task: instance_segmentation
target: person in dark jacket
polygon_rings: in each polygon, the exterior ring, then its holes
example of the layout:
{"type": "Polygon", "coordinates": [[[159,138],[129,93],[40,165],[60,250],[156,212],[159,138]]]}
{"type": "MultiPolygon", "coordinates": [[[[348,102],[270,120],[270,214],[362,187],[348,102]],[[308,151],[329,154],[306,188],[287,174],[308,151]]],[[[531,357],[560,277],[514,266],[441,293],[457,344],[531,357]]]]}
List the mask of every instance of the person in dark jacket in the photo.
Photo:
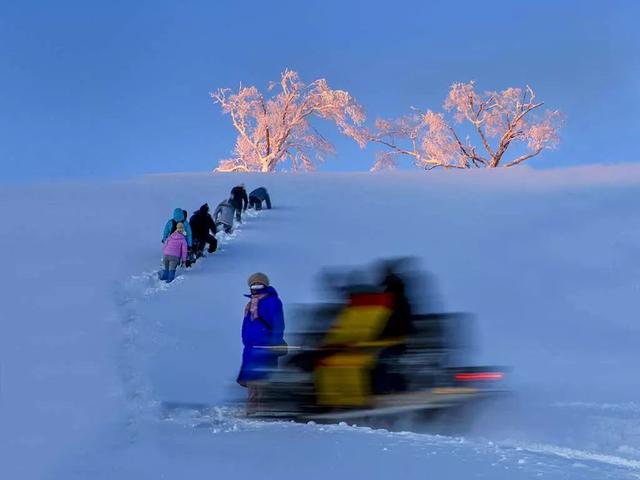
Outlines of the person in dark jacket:
{"type": "Polygon", "coordinates": [[[391,266],[387,266],[383,272],[384,276],[380,285],[384,290],[384,292],[390,294],[393,300],[392,307],[392,313],[384,329],[380,334],[381,338],[405,337],[414,334],[414,329],[412,311],[410,303],[406,293],[406,285],[404,280],[399,274],[395,272],[391,266]]]}
{"type": "Polygon", "coordinates": [[[249,203],[250,207],[256,210],[262,210],[262,203],[265,202],[267,209],[271,209],[271,202],[269,194],[265,187],[259,187],[251,192],[249,195],[249,203]]]}
{"type": "Polygon", "coordinates": [[[195,244],[191,229],[190,224],[188,220],[188,210],[182,210],[183,214],[185,229],[188,229],[188,250],[187,259],[184,265],[188,268],[194,264],[196,260],[196,254],[194,248],[195,244]]]}
{"type": "Polygon", "coordinates": [[[252,413],[259,409],[261,393],[260,389],[261,383],[278,364],[278,356],[285,353],[286,345],[284,338],[285,323],[282,303],[275,289],[269,285],[268,276],[259,272],[249,276],[248,283],[251,293],[247,296],[250,300],[245,308],[242,330],[242,339],[244,347],[242,359],[242,365],[237,380],[239,384],[248,388],[247,413],[252,413]]]}
{"type": "Polygon", "coordinates": [[[196,256],[201,256],[206,244],[209,244],[208,253],[212,253],[216,251],[217,247],[217,241],[215,237],[216,231],[216,226],[209,212],[209,207],[207,203],[204,203],[192,216],[189,222],[191,227],[192,234],[194,242],[194,247],[196,256]]]}
{"type": "Polygon", "coordinates": [[[239,184],[231,190],[229,199],[230,203],[234,206],[236,219],[239,222],[241,222],[241,212],[246,211],[248,204],[248,198],[246,190],[244,184],[239,184]]]}

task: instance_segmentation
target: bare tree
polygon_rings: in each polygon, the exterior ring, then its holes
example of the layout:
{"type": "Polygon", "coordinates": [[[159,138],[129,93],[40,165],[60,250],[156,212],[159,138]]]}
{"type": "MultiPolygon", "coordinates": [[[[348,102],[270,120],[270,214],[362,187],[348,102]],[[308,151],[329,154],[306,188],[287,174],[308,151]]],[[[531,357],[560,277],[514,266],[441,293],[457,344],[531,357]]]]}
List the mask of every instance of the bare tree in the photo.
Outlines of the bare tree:
{"type": "Polygon", "coordinates": [[[325,79],[319,79],[306,86],[295,71],[284,70],[279,83],[271,83],[268,90],[280,89],[277,93],[267,99],[256,87],[240,87],[237,93],[231,93],[229,89],[220,89],[211,94],[214,102],[220,104],[224,113],[229,114],[233,125],[238,134],[232,158],[220,161],[216,172],[247,171],[272,172],[279,165],[290,160],[291,170],[314,170],[316,162],[322,162],[326,155],[335,153],[335,147],[318,132],[310,122],[313,117],[334,122],[342,133],[352,138],[362,147],[366,146],[367,136],[360,127],[365,119],[364,110],[347,91],[330,89],[325,79]]]}
{"type": "Polygon", "coordinates": [[[548,111],[541,115],[535,115],[544,102],[537,102],[535,93],[531,87],[522,88],[509,88],[500,92],[493,91],[477,94],[474,81],[467,83],[456,83],[452,85],[444,105],[445,110],[453,116],[453,122],[447,121],[444,113],[436,113],[430,110],[425,113],[419,112],[393,120],[377,120],[375,133],[369,139],[385,146],[387,150],[379,154],[372,171],[396,167],[398,157],[410,157],[416,166],[423,169],[446,168],[482,168],[511,167],[522,163],[540,154],[544,148],[554,149],[559,141],[558,132],[562,122],[562,115],[558,110],[548,111]],[[466,123],[472,128],[480,146],[473,145],[469,135],[463,139],[452,125],[466,123]],[[510,146],[518,142],[524,146],[524,152],[509,161],[504,158],[510,146]]]}

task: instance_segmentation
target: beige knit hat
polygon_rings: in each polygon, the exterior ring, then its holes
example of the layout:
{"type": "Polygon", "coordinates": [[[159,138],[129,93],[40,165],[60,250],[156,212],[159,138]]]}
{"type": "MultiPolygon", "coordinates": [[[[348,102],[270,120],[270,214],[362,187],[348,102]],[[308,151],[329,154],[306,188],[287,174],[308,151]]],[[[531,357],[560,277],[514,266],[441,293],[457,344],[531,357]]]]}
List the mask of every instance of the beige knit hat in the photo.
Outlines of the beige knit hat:
{"type": "Polygon", "coordinates": [[[255,284],[261,284],[267,286],[269,286],[269,279],[267,275],[261,272],[257,272],[249,276],[247,283],[249,287],[250,287],[255,284]]]}
{"type": "Polygon", "coordinates": [[[176,225],[176,231],[181,232],[181,233],[184,232],[184,224],[182,222],[178,222],[176,225]]]}

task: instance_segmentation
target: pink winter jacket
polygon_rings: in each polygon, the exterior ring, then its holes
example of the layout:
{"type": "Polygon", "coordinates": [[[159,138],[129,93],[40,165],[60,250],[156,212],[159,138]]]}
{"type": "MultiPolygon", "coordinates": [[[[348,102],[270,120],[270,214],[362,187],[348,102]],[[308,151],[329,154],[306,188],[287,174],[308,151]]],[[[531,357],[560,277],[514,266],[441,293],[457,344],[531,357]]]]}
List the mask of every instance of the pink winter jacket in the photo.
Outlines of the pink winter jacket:
{"type": "Polygon", "coordinates": [[[187,242],[185,236],[181,233],[176,231],[170,235],[165,242],[163,250],[163,254],[178,257],[184,262],[186,261],[187,257],[187,251],[188,247],[187,242]]]}

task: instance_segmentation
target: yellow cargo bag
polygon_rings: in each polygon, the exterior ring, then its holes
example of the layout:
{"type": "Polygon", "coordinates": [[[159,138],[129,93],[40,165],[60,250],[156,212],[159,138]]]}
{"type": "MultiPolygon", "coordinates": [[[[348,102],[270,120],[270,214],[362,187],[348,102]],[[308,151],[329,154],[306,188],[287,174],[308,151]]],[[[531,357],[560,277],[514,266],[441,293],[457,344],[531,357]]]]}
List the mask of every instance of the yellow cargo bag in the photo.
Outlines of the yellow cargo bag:
{"type": "Polygon", "coordinates": [[[391,314],[391,297],[387,294],[365,294],[352,297],[350,305],[341,311],[332,327],[323,341],[325,346],[339,345],[344,349],[319,361],[315,369],[315,384],[318,404],[328,406],[366,406],[371,399],[371,371],[375,367],[377,356],[381,349],[389,344],[385,342],[374,342],[382,332],[391,314]]]}

